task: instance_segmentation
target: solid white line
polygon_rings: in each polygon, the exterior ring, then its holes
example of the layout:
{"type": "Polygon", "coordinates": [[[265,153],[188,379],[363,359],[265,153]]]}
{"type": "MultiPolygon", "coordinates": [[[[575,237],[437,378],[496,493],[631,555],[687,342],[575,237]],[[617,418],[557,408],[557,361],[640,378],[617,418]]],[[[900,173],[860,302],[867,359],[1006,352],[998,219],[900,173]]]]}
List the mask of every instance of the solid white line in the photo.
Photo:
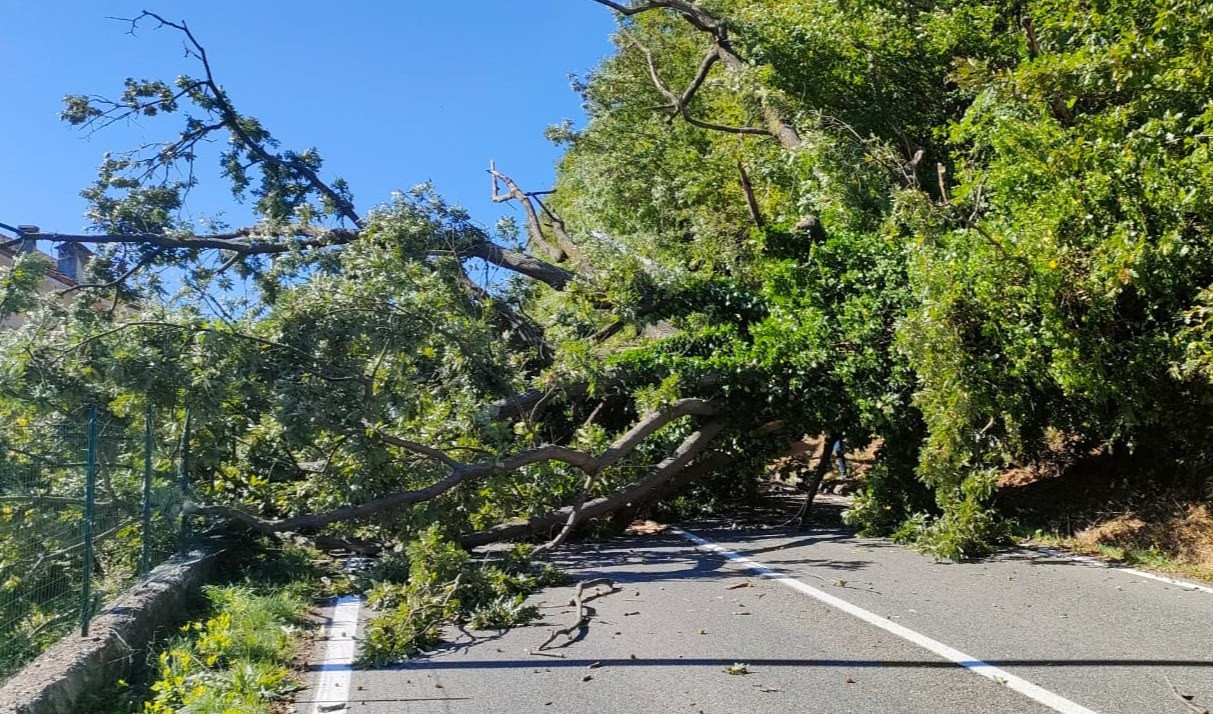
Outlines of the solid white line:
{"type": "Polygon", "coordinates": [[[696,544],[699,549],[716,553],[755,572],[763,577],[773,580],[928,650],[970,671],[1004,685],[1058,712],[1069,714],[1097,714],[1093,711],[1030,682],[924,635],[803,582],[689,532],[678,529],[670,530],[696,544]]]}
{"type": "Polygon", "coordinates": [[[313,714],[333,711],[335,706],[348,702],[352,675],[352,667],[356,653],[356,637],[362,601],[359,596],[342,596],[336,601],[332,616],[326,628],[327,641],[323,658],[313,663],[320,666],[319,674],[313,697],[313,714]]]}
{"type": "Polygon", "coordinates": [[[1092,557],[1042,546],[1025,546],[1030,550],[1048,555],[1108,569],[1177,586],[1190,591],[1198,591],[1213,595],[1213,587],[1205,586],[1192,582],[1169,577],[1105,561],[1092,557]]]}

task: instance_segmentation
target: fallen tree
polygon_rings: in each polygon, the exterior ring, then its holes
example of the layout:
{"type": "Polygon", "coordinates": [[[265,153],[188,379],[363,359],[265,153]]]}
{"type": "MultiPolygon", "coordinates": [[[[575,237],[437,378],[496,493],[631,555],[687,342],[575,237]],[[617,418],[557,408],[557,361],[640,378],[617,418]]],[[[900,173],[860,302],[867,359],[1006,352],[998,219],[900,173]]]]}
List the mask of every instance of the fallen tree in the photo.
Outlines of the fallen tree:
{"type": "MultiPolygon", "coordinates": [[[[100,251],[89,280],[72,289],[146,301],[154,268],[168,264],[184,271],[186,285],[206,312],[219,312],[220,322],[179,317],[154,308],[134,319],[84,319],[51,361],[58,369],[104,361],[118,345],[137,343],[147,353],[142,362],[181,366],[180,355],[191,350],[243,368],[250,378],[234,385],[246,402],[263,400],[281,390],[282,381],[320,379],[336,392],[308,427],[273,416],[289,434],[272,445],[302,466],[289,481],[296,489],[322,482],[342,459],[400,462],[400,452],[429,463],[408,462],[384,483],[441,466],[450,472],[423,486],[389,492],[324,510],[289,509],[278,517],[240,504],[221,504],[222,493],[204,494],[188,511],[267,535],[301,534],[365,551],[378,547],[353,531],[484,482],[538,468],[572,467],[585,479],[558,508],[523,525],[506,523],[463,535],[466,543],[534,536],[558,520],[564,525],[547,548],[563,542],[581,522],[638,506],[705,472],[712,459],[697,459],[719,436],[747,433],[758,416],[720,400],[719,375],[697,376],[689,390],[706,396],[674,398],[623,430],[628,415],[637,410],[630,393],[653,380],[617,369],[545,387],[528,385],[525,377],[559,359],[540,322],[528,316],[526,304],[491,293],[469,277],[466,262],[479,259],[557,292],[571,292],[570,301],[591,311],[582,336],[592,345],[616,341],[625,351],[650,341],[637,334],[645,324],[660,324],[657,334],[677,337],[679,330],[667,321],[687,300],[686,294],[620,299],[607,286],[619,275],[620,245],[592,251],[605,268],[598,271],[556,210],[490,164],[493,201],[515,201],[524,211],[529,244],[548,256],[548,261],[503,245],[459,210],[423,188],[367,213],[359,211],[344,180],[325,181],[316,151],[288,151],[255,119],[241,113],[216,79],[206,49],[186,24],[147,11],[130,21],[132,30],[150,26],[180,33],[203,74],[173,81],[130,80],[120,98],[68,96],[63,118],[92,132],[136,116],[176,115],[185,104],[196,110],[175,139],[106,161],[89,192],[97,231],[85,234],[25,233],[22,237],[64,244],[89,244],[100,251]],[[434,349],[440,341],[442,353],[471,365],[451,386],[507,393],[474,410],[480,419],[525,425],[531,447],[511,450],[509,440],[475,446],[475,451],[497,453],[491,460],[461,461],[431,438],[430,443],[394,435],[422,416],[385,426],[382,417],[426,389],[410,351],[434,349]],[[226,134],[220,165],[235,190],[252,196],[262,223],[234,230],[200,233],[168,217],[193,184],[167,178],[183,165],[192,176],[200,146],[226,134]],[[229,273],[260,285],[270,320],[229,313],[221,304],[229,273]],[[710,418],[726,409],[735,416],[700,425],[662,457],[660,445],[645,445],[643,459],[631,458],[650,436],[684,417],[710,418]],[[597,454],[569,444],[579,436],[570,420],[582,409],[593,412],[583,427],[622,431],[597,454]],[[404,270],[348,279],[340,272],[322,288],[311,276],[329,274],[334,264],[351,273],[383,254],[404,270]],[[337,314],[361,317],[304,340],[297,328],[333,320],[337,314]],[[359,353],[325,353],[322,343],[373,341],[359,353]],[[384,338],[384,328],[424,330],[423,339],[384,338]],[[522,373],[503,366],[517,352],[528,353],[522,373]],[[410,394],[388,394],[402,379],[417,381],[410,394]],[[639,481],[625,477],[647,459],[652,467],[639,481]],[[281,308],[281,293],[291,294],[292,309],[281,308]],[[525,388],[509,396],[514,383],[525,388]]],[[[713,52],[677,109],[682,114],[715,60],[741,70],[723,25],[687,4],[674,8],[713,39],[713,52]]],[[[218,428],[204,416],[227,459],[255,471],[242,442],[246,427],[218,428]]],[[[773,108],[769,116],[775,138],[795,135],[792,125],[773,108]]],[[[123,385],[166,407],[178,397],[128,383],[123,385]]],[[[193,403],[192,410],[231,420],[231,409],[193,403]]],[[[644,263],[648,281],[662,277],[654,264],[644,263]]],[[[188,370],[169,368],[175,378],[188,377],[188,370]]],[[[37,370],[41,355],[25,366],[37,370]]]]}
{"type": "MultiPolygon", "coordinates": [[[[717,406],[700,399],[682,399],[644,417],[598,455],[565,446],[550,444],[491,461],[468,463],[459,462],[444,452],[409,440],[389,435],[379,436],[384,442],[436,461],[450,468],[450,475],[422,489],[388,495],[353,506],[340,507],[327,512],[301,515],[279,520],[264,519],[234,507],[218,505],[202,505],[191,509],[195,515],[222,517],[262,534],[310,533],[337,522],[370,517],[435,499],[461,484],[515,471],[528,465],[547,462],[559,462],[574,466],[589,477],[594,477],[624,458],[661,427],[683,416],[713,416],[719,411],[717,406]]],[[[717,420],[710,423],[694,432],[643,481],[611,497],[589,503],[579,510],[583,517],[592,517],[610,512],[625,502],[629,503],[649,493],[667,481],[707,446],[710,441],[722,431],[726,422],[717,420]]],[[[490,536],[483,543],[512,538],[514,531],[504,527],[496,530],[507,534],[501,538],[490,536]]],[[[537,526],[519,534],[527,535],[538,530],[537,526]]]]}
{"type": "MultiPolygon", "coordinates": [[[[1165,69],[1199,66],[1199,52],[1173,28],[1208,24],[1194,8],[1132,3],[1078,28],[1053,8],[935,2],[906,17],[901,6],[726,0],[593,0],[617,16],[616,52],[576,85],[589,117],[584,126],[555,125],[548,134],[565,148],[552,188],[532,191],[489,162],[490,198],[520,208],[523,226],[487,228],[424,184],[368,208],[312,149],[290,150],[222,88],[203,44],[185,23],[144,12],[131,27],[178,33],[192,71],[175,80],[129,79],[116,97],[68,96],[63,118],[92,132],[128,119],[172,123],[165,141],[107,157],[87,195],[94,230],[80,234],[22,232],[1,244],[38,240],[91,246],[97,253],[71,304],[37,293],[40,267],[21,257],[0,281],[0,317],[21,309],[30,319],[2,337],[1,424],[32,423],[98,403],[112,423],[129,426],[149,403],[161,413],[191,413],[195,512],[265,534],[295,533],[370,547],[402,541],[436,522],[467,544],[507,537],[544,538],[553,547],[590,519],[623,520],[698,479],[697,496],[708,500],[752,494],[765,459],[806,433],[884,444],[848,517],[873,533],[906,527],[945,557],[979,554],[1001,534],[991,502],[999,468],[1033,460],[1061,443],[1077,450],[1159,444],[1204,465],[1209,369],[1211,265],[1205,74],[1165,69]],[[209,160],[256,217],[238,230],[189,223],[180,212],[209,160]],[[1162,60],[1130,52],[1142,27],[1155,27],[1162,60]]],[[[1179,481],[1196,494],[1205,483],[1195,467],[1179,481]]]]}

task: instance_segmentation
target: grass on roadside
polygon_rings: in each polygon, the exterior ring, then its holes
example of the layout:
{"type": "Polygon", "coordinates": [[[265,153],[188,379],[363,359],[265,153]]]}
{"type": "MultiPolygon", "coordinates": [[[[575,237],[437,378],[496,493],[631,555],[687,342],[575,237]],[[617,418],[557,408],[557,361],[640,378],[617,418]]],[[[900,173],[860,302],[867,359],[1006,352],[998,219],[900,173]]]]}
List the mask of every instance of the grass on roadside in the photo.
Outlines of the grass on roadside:
{"type": "Polygon", "coordinates": [[[167,714],[184,710],[199,713],[229,714],[263,712],[271,704],[300,687],[292,678],[289,663],[301,634],[299,620],[310,602],[287,586],[262,590],[250,585],[208,586],[204,591],[209,603],[210,617],[188,623],[159,655],[156,664],[157,679],[150,687],[152,697],[144,704],[146,714],[167,714]]]}
{"type": "Polygon", "coordinates": [[[149,684],[133,688],[123,684],[87,707],[91,714],[166,714],[185,711],[194,714],[259,714],[280,710],[289,694],[303,687],[290,667],[305,634],[304,617],[314,596],[341,583],[332,566],[321,553],[297,547],[263,546],[253,554],[252,561],[225,584],[203,587],[205,602],[198,618],[184,624],[149,662],[149,684]]]}
{"type": "Polygon", "coordinates": [[[373,665],[402,660],[437,643],[444,625],[457,624],[479,629],[502,629],[528,623],[539,617],[538,609],[525,602],[526,596],[542,588],[567,583],[568,576],[554,567],[533,565],[528,545],[519,546],[488,559],[476,559],[431,527],[406,546],[381,556],[369,569],[351,578],[340,572],[324,554],[303,548],[263,543],[248,566],[225,583],[204,588],[206,604],[198,618],[189,622],[150,660],[151,683],[137,688],[120,684],[116,691],[98,694],[86,710],[89,714],[165,714],[184,711],[193,714],[254,714],[283,711],[288,694],[301,688],[290,667],[304,632],[303,617],[314,597],[361,590],[377,614],[370,622],[360,645],[360,664],[373,665]]]}
{"type": "Polygon", "coordinates": [[[1199,565],[1182,562],[1154,547],[1139,547],[1093,542],[1088,538],[1066,535],[1041,529],[1022,529],[1015,535],[1020,542],[1027,545],[1038,545],[1064,549],[1080,554],[1093,556],[1119,564],[1182,576],[1207,582],[1213,582],[1213,569],[1199,565]]]}

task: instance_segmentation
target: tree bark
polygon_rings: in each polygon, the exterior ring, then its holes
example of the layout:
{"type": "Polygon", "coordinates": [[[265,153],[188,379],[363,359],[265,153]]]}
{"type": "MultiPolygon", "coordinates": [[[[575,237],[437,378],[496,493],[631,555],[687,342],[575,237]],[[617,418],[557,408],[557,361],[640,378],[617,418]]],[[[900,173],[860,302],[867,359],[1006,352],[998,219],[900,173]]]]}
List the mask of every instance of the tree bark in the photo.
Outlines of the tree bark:
{"type": "MultiPolygon", "coordinates": [[[[602,516],[624,507],[649,500],[654,492],[681,471],[719,435],[727,425],[726,420],[715,420],[708,423],[687,437],[669,458],[665,459],[642,479],[613,494],[588,501],[581,508],[580,517],[584,519],[602,516]]],[[[479,532],[468,534],[460,538],[460,544],[469,548],[500,541],[524,538],[540,532],[549,531],[567,521],[575,507],[569,506],[541,516],[533,517],[524,521],[501,524],[479,532]]]]}

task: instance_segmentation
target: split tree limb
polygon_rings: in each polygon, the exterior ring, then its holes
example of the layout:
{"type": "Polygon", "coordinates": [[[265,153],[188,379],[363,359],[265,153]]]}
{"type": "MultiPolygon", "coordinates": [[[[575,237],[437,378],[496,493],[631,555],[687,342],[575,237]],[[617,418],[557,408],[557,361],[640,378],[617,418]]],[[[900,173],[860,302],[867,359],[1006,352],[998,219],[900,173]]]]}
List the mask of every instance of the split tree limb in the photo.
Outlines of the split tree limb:
{"type": "Polygon", "coordinates": [[[490,162],[489,172],[492,178],[492,190],[491,199],[497,203],[515,200],[521,205],[526,216],[529,236],[536,243],[558,263],[571,259],[580,263],[583,255],[565,231],[563,222],[559,219],[531,193],[522,191],[510,177],[497,170],[494,163],[490,162]],[[555,244],[549,241],[538,213],[535,209],[535,203],[539,203],[552,223],[552,232],[555,244]],[[506,193],[499,192],[500,184],[505,185],[506,193]]]}

